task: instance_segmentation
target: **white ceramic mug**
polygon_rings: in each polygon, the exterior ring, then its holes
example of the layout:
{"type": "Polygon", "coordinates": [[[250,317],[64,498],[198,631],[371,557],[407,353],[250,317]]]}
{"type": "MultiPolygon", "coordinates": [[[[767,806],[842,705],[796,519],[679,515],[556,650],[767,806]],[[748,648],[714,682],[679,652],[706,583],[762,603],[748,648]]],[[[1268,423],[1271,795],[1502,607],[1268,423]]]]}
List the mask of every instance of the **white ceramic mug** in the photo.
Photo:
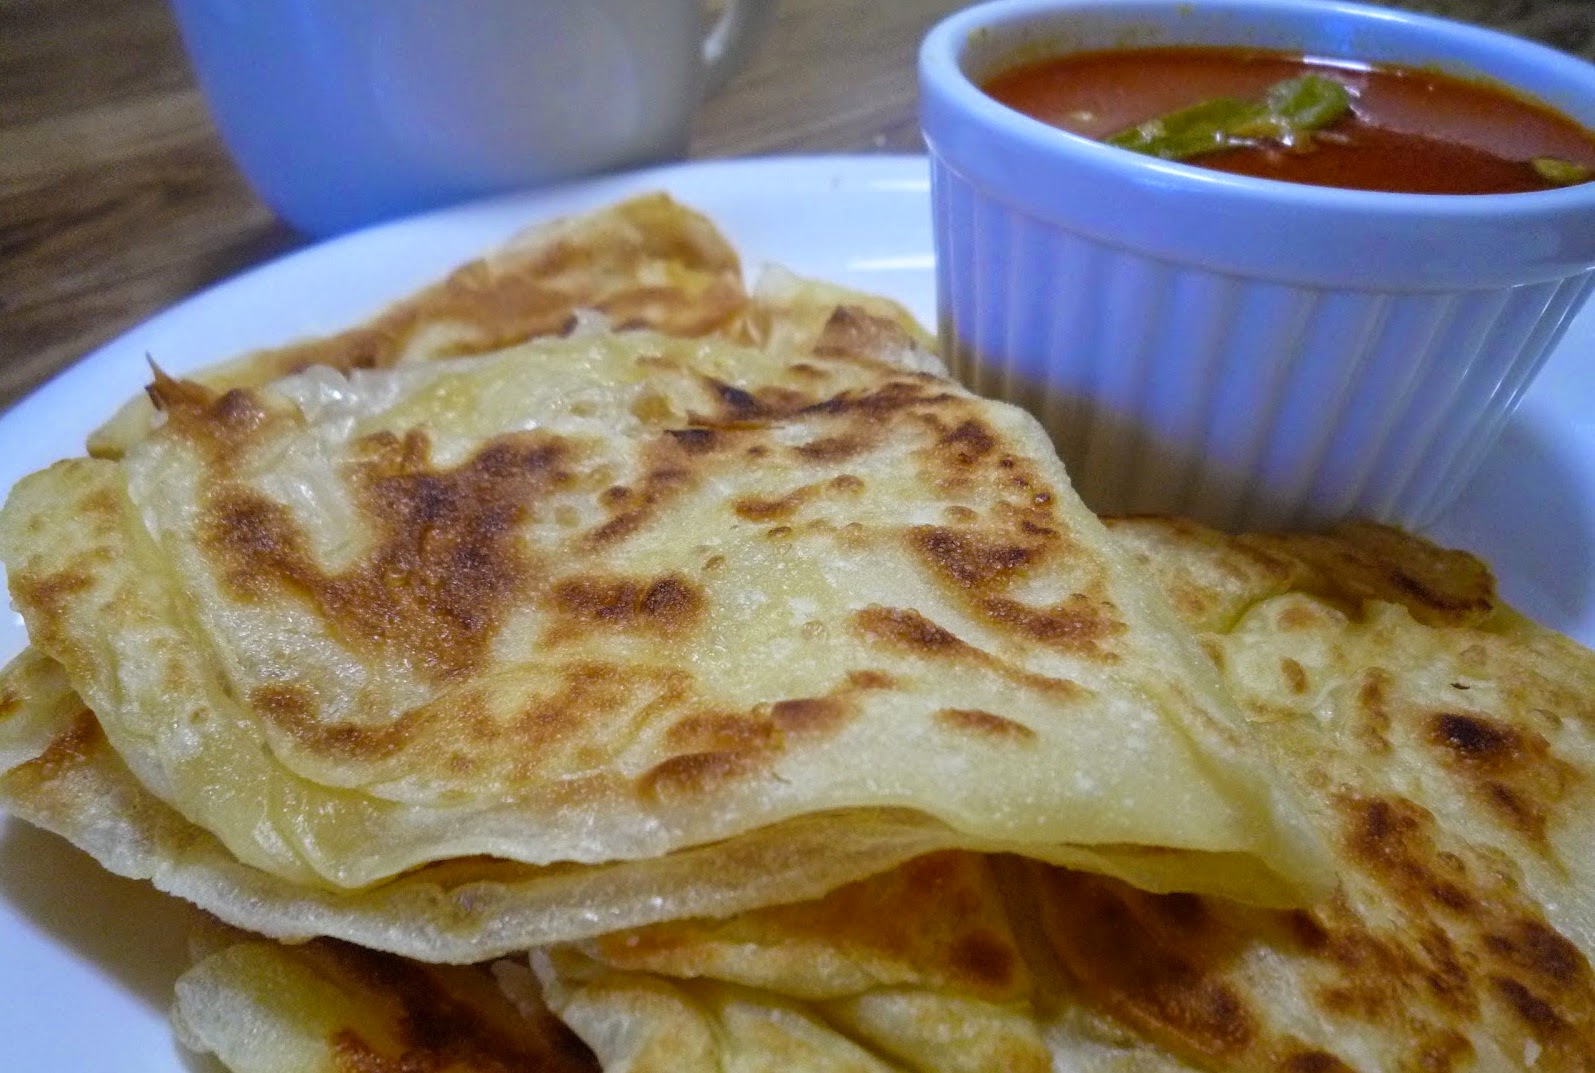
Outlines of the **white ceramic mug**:
{"type": "Polygon", "coordinates": [[[692,116],[706,94],[724,82],[751,53],[774,12],[775,0],[727,0],[717,22],[708,30],[701,0],[172,0],[185,43],[225,143],[256,191],[282,217],[301,230],[321,235],[465,198],[679,156],[686,150],[692,116]]]}

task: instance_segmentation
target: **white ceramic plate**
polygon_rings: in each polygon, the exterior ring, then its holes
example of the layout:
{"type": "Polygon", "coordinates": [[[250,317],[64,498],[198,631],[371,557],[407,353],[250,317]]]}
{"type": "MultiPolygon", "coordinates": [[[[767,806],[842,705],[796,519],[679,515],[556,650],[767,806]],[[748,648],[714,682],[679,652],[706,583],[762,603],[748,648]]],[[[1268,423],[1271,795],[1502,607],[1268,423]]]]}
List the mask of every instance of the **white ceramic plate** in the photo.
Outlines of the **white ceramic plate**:
{"type": "MultiPolygon", "coordinates": [[[[927,323],[933,323],[934,289],[926,165],[919,157],[833,157],[688,164],[481,203],[373,228],[297,253],[204,292],[148,322],[67,370],[0,418],[0,487],[79,449],[85,434],[146,382],[146,357],[178,373],[246,350],[345,327],[536,221],[661,187],[713,217],[739,249],[751,273],[764,261],[901,299],[927,323]]],[[[174,981],[185,965],[183,907],[140,884],[110,877],[75,850],[18,822],[5,821],[0,830],[0,1065],[7,1069],[174,1073],[211,1067],[180,1053],[165,1021],[174,981]]],[[[1577,320],[1465,497],[1430,535],[1483,554],[1496,569],[1506,598],[1537,619],[1595,645],[1595,310],[1594,306],[1577,320]]],[[[0,624],[0,656],[8,657],[25,643],[19,621],[10,614],[0,624]]]]}

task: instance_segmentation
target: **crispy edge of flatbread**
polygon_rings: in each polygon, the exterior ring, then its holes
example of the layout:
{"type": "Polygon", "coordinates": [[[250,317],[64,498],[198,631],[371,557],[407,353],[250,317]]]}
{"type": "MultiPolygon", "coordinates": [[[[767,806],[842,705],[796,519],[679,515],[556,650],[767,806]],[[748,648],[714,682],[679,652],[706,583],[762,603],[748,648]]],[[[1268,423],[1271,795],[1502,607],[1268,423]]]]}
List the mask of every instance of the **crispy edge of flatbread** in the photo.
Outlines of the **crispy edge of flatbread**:
{"type": "Polygon", "coordinates": [[[194,964],[176,983],[171,1019],[177,1037],[191,1052],[213,1055],[234,1073],[348,1073],[352,1070],[396,1069],[456,1073],[597,1073],[599,1066],[590,1051],[548,1010],[528,969],[518,962],[465,966],[428,965],[325,938],[290,946],[201,919],[193,929],[194,964]]]}
{"type": "MultiPolygon", "coordinates": [[[[710,220],[662,193],[652,192],[590,213],[543,222],[523,230],[498,248],[450,272],[445,278],[398,300],[363,323],[331,335],[249,353],[186,375],[214,391],[260,386],[318,364],[344,371],[483,354],[532,338],[568,331],[578,310],[596,311],[622,327],[649,327],[677,335],[699,335],[730,327],[747,302],[738,255],[710,220]]],[[[151,399],[140,396],[130,400],[88,437],[88,451],[97,457],[117,458],[148,431],[157,414],[151,399]]]]}
{"type": "Polygon", "coordinates": [[[949,830],[916,814],[876,809],[814,815],[661,858],[596,865],[532,866],[485,858],[464,858],[425,866],[371,888],[347,893],[303,887],[240,863],[211,834],[192,824],[144,788],[115,754],[91,713],[71,694],[54,711],[56,733],[38,755],[0,773],[0,805],[14,816],[64,837],[115,874],[148,881],[235,926],[290,943],[324,935],[436,963],[468,963],[686,915],[719,917],[782,901],[816,899],[837,886],[886,870],[923,853],[945,848],[955,837],[949,830]]]}

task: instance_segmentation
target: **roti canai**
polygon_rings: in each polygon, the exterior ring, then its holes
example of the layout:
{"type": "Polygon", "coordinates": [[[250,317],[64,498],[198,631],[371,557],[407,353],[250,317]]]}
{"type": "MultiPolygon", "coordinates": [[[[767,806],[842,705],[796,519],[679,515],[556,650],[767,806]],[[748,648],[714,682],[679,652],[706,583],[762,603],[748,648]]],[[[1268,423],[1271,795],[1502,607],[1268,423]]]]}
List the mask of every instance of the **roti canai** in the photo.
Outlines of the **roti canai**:
{"type": "Polygon", "coordinates": [[[1337,534],[1230,538],[1187,522],[1139,518],[1111,524],[1120,546],[1159,582],[1195,628],[1274,762],[1301,786],[1319,829],[1335,850],[1339,883],[1333,896],[1305,910],[1264,910],[1221,899],[1142,892],[1115,880],[1013,858],[929,857],[801,906],[776,907],[724,921],[673,922],[533,955],[553,1007],[594,1047],[607,1070],[706,1070],[747,1046],[748,1026],[800,1018],[818,1034],[804,1044],[837,1056],[867,1054],[865,1069],[1159,1071],[1587,1070],[1595,1053],[1595,825],[1589,804],[1595,754],[1595,656],[1564,638],[1526,623],[1498,602],[1479,561],[1381,527],[1353,526],[1337,534]],[[714,1041],[682,1060],[677,1039],[714,1041]]]}
{"type": "MultiPolygon", "coordinates": [[[[1165,889],[1220,890],[1261,901],[1289,901],[1318,876],[1316,849],[1289,800],[1240,735],[1214,675],[1162,605],[1125,572],[1027,416],[874,354],[915,348],[886,321],[845,311],[806,355],[639,333],[586,333],[473,359],[341,376],[326,371],[222,396],[176,381],[157,386],[167,420],[119,460],[73,459],[19,484],[0,528],[11,581],[37,647],[59,662],[135,782],[256,872],[319,892],[374,888],[432,862],[484,858],[533,866],[654,860],[813,816],[844,830],[856,811],[869,841],[883,810],[905,834],[849,861],[847,877],[816,863],[832,885],[935,848],[1013,849],[1165,889]]],[[[19,772],[15,807],[44,796],[43,783],[19,772]]],[[[587,907],[586,935],[618,926],[602,905],[587,907]]],[[[680,909],[665,898],[647,920],[680,909]]]]}

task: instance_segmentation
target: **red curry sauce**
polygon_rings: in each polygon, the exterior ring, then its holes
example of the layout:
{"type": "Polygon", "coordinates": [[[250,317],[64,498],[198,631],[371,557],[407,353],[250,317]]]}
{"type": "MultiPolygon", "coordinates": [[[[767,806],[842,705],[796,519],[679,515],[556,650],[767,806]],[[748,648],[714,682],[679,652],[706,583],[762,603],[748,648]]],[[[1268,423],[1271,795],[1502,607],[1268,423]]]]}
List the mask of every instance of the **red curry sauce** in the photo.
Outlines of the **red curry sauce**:
{"type": "Polygon", "coordinates": [[[1100,51],[1067,55],[1019,67],[993,78],[982,87],[997,100],[1046,123],[1097,139],[1214,97],[1260,98],[1270,85],[1311,72],[1341,81],[1353,97],[1352,112],[1311,138],[1312,149],[1301,153],[1273,145],[1225,150],[1190,158],[1187,163],[1239,174],[1325,186],[1414,193],[1469,194],[1524,192],[1554,187],[1526,162],[1546,156],[1595,169],[1595,134],[1555,110],[1505,90],[1424,69],[1364,65],[1261,50],[1183,47],[1100,51]]]}

